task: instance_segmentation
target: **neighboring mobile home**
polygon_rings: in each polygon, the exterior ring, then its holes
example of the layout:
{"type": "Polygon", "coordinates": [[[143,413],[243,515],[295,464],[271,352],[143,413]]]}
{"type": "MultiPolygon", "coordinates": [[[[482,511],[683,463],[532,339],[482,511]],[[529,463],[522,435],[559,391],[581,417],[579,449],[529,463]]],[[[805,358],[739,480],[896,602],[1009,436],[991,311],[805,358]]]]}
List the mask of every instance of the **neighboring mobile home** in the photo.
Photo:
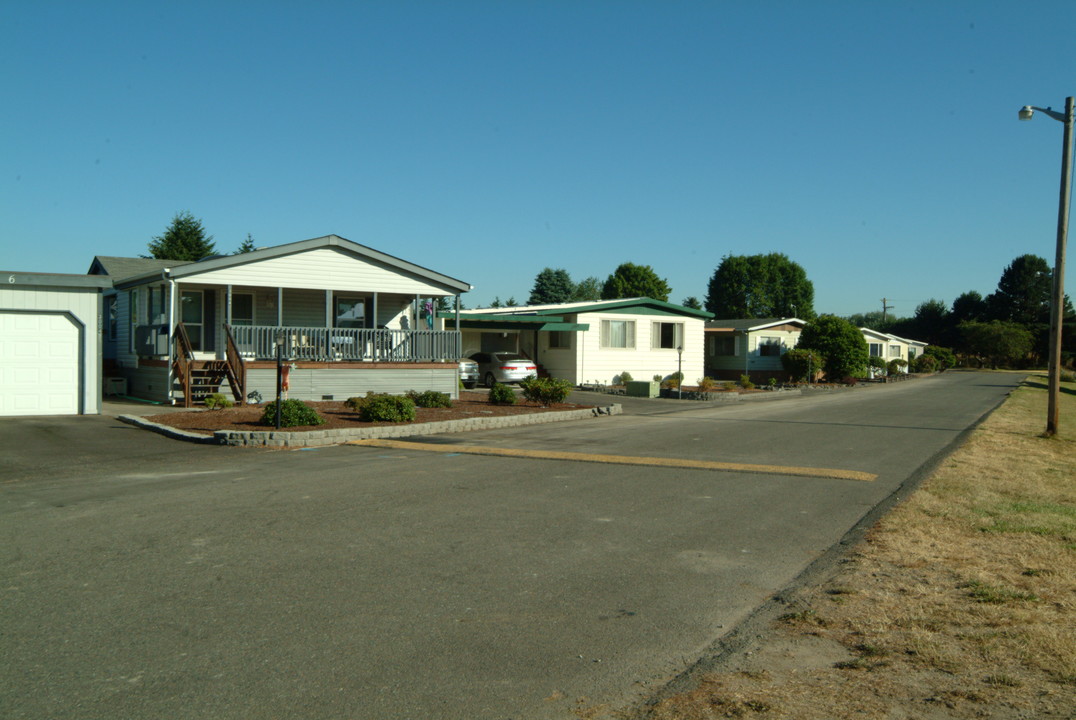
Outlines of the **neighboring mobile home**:
{"type": "MultiPolygon", "coordinates": [[[[626,371],[636,380],[650,381],[653,376],[669,377],[682,368],[685,384],[692,384],[703,375],[703,322],[713,314],[649,298],[632,298],[600,301],[468,310],[459,315],[464,355],[505,350],[518,352],[537,362],[540,373],[567,380],[574,385],[617,383],[626,371]]],[[[445,326],[455,327],[453,318],[445,317],[445,326]]]]}
{"type": "Polygon", "coordinates": [[[306,400],[341,399],[371,391],[396,393],[431,389],[457,396],[460,332],[433,329],[424,309],[438,298],[454,297],[458,309],[459,294],[472,289],[469,284],[334,235],[234,255],[214,256],[195,262],[133,258],[95,257],[89,273],[109,276],[114,287],[105,296],[106,318],[104,353],[107,375],[123,379],[129,395],[159,402],[190,402],[219,389],[242,401],[255,393],[268,400],[275,396],[278,352],[291,369],[289,397],[306,400]]]}
{"type": "Polygon", "coordinates": [[[787,380],[788,376],[781,361],[781,356],[788,350],[796,346],[806,321],[796,318],[777,318],[759,319],[746,319],[714,320],[705,324],[706,342],[706,374],[714,379],[739,380],[741,376],[748,375],[754,383],[765,383],[772,377],[782,381],[787,380]]]}
{"type": "Polygon", "coordinates": [[[911,340],[864,327],[860,329],[867,343],[870,356],[884,359],[888,363],[893,360],[903,360],[908,364],[900,372],[910,372],[913,361],[922,354],[928,344],[920,341],[911,340]]]}

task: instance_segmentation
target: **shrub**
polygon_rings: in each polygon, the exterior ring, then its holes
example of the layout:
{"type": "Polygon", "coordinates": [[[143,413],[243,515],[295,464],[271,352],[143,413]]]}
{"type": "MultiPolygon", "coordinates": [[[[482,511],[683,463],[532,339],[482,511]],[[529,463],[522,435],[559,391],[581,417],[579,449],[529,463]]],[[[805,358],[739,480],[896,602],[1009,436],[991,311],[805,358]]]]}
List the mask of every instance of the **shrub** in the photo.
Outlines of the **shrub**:
{"type": "Polygon", "coordinates": [[[732,381],[726,381],[722,383],[724,391],[732,391],[737,388],[737,384],[732,381]]]}
{"type": "Polygon", "coordinates": [[[1076,372],[1069,370],[1060,370],[1059,375],[1059,379],[1063,382],[1076,382],[1076,372]]]}
{"type": "Polygon", "coordinates": [[[945,347],[930,345],[924,349],[923,357],[928,356],[933,357],[937,362],[937,368],[942,371],[956,366],[956,357],[951,349],[945,347]]]}
{"type": "Polygon", "coordinates": [[[781,356],[782,365],[791,378],[800,380],[813,381],[815,374],[825,365],[825,357],[819,352],[796,347],[789,350],[781,356]]]}
{"type": "Polygon", "coordinates": [[[896,375],[902,373],[909,363],[902,359],[895,359],[888,362],[886,368],[888,375],[896,375]]]}
{"type": "Polygon", "coordinates": [[[569,381],[555,378],[539,378],[530,376],[519,383],[524,397],[529,401],[544,405],[550,405],[564,402],[573,387],[569,381]]]}
{"type": "Polygon", "coordinates": [[[883,357],[871,356],[868,359],[868,366],[876,371],[875,374],[884,374],[887,364],[883,357]]]}
{"type": "Polygon", "coordinates": [[[626,384],[633,381],[633,376],[629,372],[625,371],[620,374],[620,384],[626,384]]]}
{"type": "Polygon", "coordinates": [[[361,397],[357,396],[348,398],[344,403],[344,405],[356,413],[360,412],[362,407],[368,398],[373,396],[373,393],[368,393],[366,397],[361,397]]]}
{"type": "Polygon", "coordinates": [[[913,371],[919,373],[930,373],[935,372],[938,368],[938,361],[934,356],[928,355],[922,355],[915,358],[912,365],[913,371]]]}
{"type": "Polygon", "coordinates": [[[869,354],[867,344],[861,331],[849,321],[833,315],[821,315],[807,324],[802,331],[797,346],[797,350],[812,350],[825,356],[824,367],[827,378],[832,379],[863,373],[867,366],[869,354]]]}
{"type": "Polygon", "coordinates": [[[777,383],[777,379],[774,377],[769,377],[767,385],[768,383],[769,388],[772,389],[776,387],[777,383]]]}
{"type": "Polygon", "coordinates": [[[708,376],[705,376],[698,380],[697,383],[699,391],[704,392],[709,392],[715,389],[716,385],[716,381],[708,376]]]}
{"type": "Polygon", "coordinates": [[[497,405],[513,405],[516,401],[516,396],[514,392],[508,385],[500,383],[496,383],[490,388],[489,395],[489,403],[497,405]]]}
{"type": "Polygon", "coordinates": [[[745,374],[740,376],[739,382],[739,386],[744,389],[753,389],[756,385],[751,381],[750,376],[745,374]]]}
{"type": "Polygon", "coordinates": [[[366,397],[362,404],[359,413],[362,420],[368,422],[412,422],[416,419],[415,402],[409,397],[380,394],[366,397]]]}
{"type": "Polygon", "coordinates": [[[204,398],[204,403],[207,409],[212,410],[217,410],[231,408],[234,403],[222,393],[213,393],[204,398]]]}
{"type": "Polygon", "coordinates": [[[853,376],[849,375],[842,378],[841,382],[846,385],[855,386],[858,382],[857,378],[853,376]]]}
{"type": "Polygon", "coordinates": [[[406,396],[413,401],[416,406],[424,408],[452,408],[452,402],[448,394],[430,390],[419,392],[413,391],[407,391],[406,396]]]}
{"type": "Polygon", "coordinates": [[[655,382],[659,382],[659,384],[662,380],[662,376],[660,374],[656,374],[652,376],[652,380],[655,382]]]}
{"type": "MultiPolygon", "coordinates": [[[[325,422],[315,410],[301,401],[293,399],[281,400],[281,427],[290,427],[320,425],[325,422]]],[[[275,426],[277,401],[273,400],[266,405],[261,420],[261,424],[275,426]]]]}

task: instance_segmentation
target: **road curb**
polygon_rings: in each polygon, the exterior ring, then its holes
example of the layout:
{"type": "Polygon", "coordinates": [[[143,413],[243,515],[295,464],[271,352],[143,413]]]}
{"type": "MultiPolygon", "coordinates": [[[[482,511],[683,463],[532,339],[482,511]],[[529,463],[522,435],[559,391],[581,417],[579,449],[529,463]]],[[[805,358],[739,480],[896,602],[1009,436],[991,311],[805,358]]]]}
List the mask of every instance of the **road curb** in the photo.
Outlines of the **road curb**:
{"type": "Polygon", "coordinates": [[[217,431],[210,435],[188,432],[132,415],[120,415],[117,420],[175,439],[194,443],[240,447],[268,447],[289,448],[318,447],[342,444],[354,440],[410,437],[516,427],[623,414],[619,402],[607,406],[576,410],[495,417],[472,418],[425,423],[378,426],[366,428],[353,428],[291,432],[287,431],[217,431]]]}

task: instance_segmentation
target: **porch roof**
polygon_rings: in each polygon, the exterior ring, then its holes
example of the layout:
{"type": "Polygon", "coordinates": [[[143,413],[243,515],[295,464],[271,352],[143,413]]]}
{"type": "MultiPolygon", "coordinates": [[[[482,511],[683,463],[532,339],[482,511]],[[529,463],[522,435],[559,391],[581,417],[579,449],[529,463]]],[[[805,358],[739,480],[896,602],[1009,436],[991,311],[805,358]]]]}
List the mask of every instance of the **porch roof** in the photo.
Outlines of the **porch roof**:
{"type": "MultiPolygon", "coordinates": [[[[585,331],[589,329],[589,324],[566,322],[562,316],[540,316],[531,315],[523,316],[476,315],[468,313],[461,313],[459,329],[496,330],[541,331],[567,331],[574,332],[585,331]]],[[[446,328],[455,327],[455,315],[451,313],[439,313],[439,317],[446,320],[446,328]]]]}

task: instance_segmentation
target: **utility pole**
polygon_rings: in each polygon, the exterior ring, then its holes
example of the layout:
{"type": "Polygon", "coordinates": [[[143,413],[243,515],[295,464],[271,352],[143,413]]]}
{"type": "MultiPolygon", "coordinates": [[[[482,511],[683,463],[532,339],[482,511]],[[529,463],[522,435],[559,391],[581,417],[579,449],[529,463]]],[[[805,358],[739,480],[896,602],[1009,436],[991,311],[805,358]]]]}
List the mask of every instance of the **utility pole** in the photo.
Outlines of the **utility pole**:
{"type": "Polygon", "coordinates": [[[887,298],[882,298],[881,301],[882,302],[883,322],[887,321],[887,312],[889,309],[893,309],[894,306],[887,305],[887,298]]]}

